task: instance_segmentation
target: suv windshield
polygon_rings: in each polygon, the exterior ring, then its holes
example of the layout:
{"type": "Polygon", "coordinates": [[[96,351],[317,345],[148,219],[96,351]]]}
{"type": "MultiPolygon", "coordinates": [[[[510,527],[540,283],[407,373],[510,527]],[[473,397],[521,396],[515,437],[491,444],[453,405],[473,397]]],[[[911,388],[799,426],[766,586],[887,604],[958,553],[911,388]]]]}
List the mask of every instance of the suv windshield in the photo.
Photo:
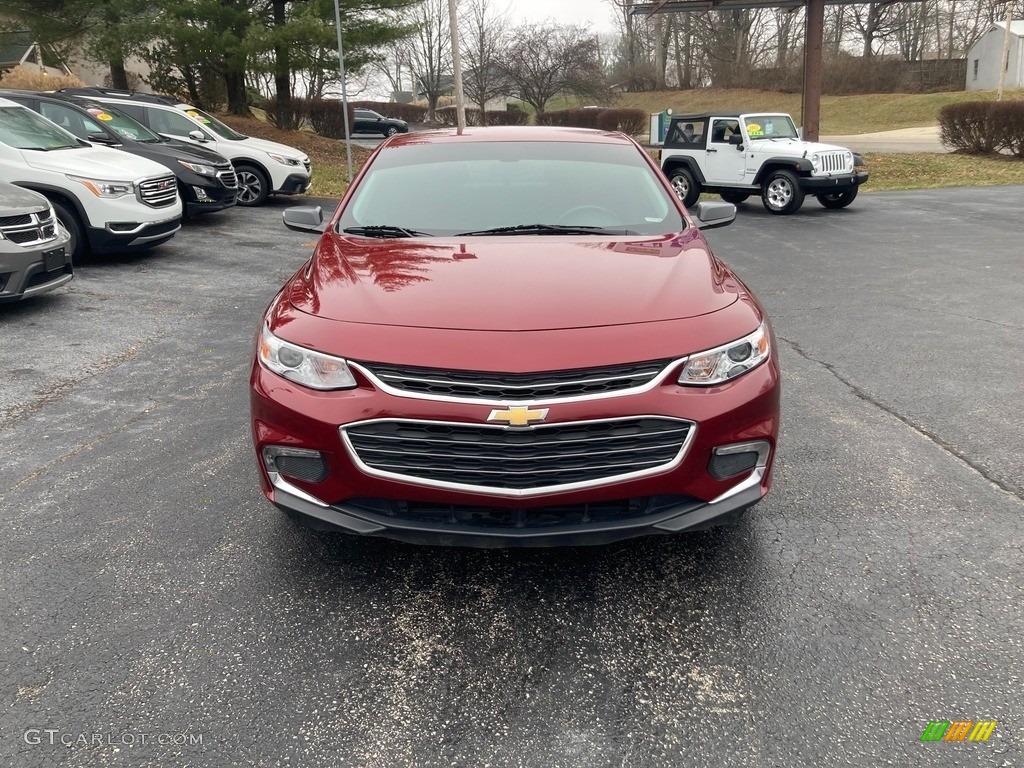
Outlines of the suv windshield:
{"type": "Polygon", "coordinates": [[[747,133],[751,140],[758,139],[770,139],[774,138],[795,139],[799,137],[796,129],[790,118],[786,115],[749,115],[743,117],[747,133]]]}
{"type": "Polygon", "coordinates": [[[372,227],[442,236],[506,228],[510,235],[515,229],[531,234],[559,234],[558,229],[572,230],[566,234],[633,234],[658,235],[679,232],[687,226],[662,182],[634,146],[581,142],[512,141],[508,142],[452,142],[398,146],[378,155],[357,187],[341,218],[339,229],[369,235],[372,227]]]}
{"type": "Polygon", "coordinates": [[[127,139],[144,143],[159,143],[165,140],[137,121],[124,113],[110,106],[102,106],[91,104],[84,106],[87,112],[121,137],[127,139]]]}
{"type": "Polygon", "coordinates": [[[238,141],[249,138],[245,135],[237,132],[225,124],[204,111],[191,107],[184,110],[186,114],[193,118],[224,139],[238,141]]]}
{"type": "Polygon", "coordinates": [[[61,149],[77,148],[83,146],[76,137],[25,107],[0,107],[0,141],[9,146],[20,149],[45,151],[61,149]]]}

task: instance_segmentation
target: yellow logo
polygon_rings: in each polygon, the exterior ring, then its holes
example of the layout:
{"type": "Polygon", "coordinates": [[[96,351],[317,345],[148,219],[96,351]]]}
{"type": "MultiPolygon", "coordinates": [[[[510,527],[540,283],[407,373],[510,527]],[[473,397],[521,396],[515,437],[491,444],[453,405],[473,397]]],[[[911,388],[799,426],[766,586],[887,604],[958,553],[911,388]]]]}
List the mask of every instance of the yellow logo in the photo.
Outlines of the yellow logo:
{"type": "Polygon", "coordinates": [[[548,413],[548,409],[530,409],[524,406],[512,406],[505,410],[492,410],[488,416],[487,421],[494,421],[506,423],[510,426],[527,426],[532,421],[543,421],[546,417],[548,413]]]}

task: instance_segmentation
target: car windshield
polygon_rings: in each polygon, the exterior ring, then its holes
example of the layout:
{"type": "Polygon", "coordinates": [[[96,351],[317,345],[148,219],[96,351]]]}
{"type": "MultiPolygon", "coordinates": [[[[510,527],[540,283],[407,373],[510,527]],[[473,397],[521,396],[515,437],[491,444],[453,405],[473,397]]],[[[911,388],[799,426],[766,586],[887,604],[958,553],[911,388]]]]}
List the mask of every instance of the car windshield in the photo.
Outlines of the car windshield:
{"type": "Polygon", "coordinates": [[[110,106],[88,105],[85,110],[95,118],[122,138],[144,143],[159,143],[165,140],[137,121],[124,113],[110,106]]]}
{"type": "Polygon", "coordinates": [[[47,151],[82,147],[82,143],[73,135],[25,107],[0,107],[0,142],[18,149],[47,151]]]}
{"type": "Polygon", "coordinates": [[[751,140],[760,139],[771,139],[776,138],[789,139],[798,138],[798,133],[790,117],[786,115],[750,115],[743,117],[747,133],[751,140]]]}
{"type": "Polygon", "coordinates": [[[233,141],[238,141],[249,138],[245,135],[237,132],[216,118],[201,110],[189,106],[184,112],[188,115],[222,138],[233,141]]]}
{"type": "Polygon", "coordinates": [[[632,234],[657,235],[681,231],[686,225],[661,180],[634,146],[591,142],[546,142],[542,141],[474,142],[450,142],[407,144],[382,151],[370,165],[342,214],[340,229],[371,236],[376,227],[377,236],[401,236],[397,230],[440,236],[495,230],[494,234],[632,234]]]}

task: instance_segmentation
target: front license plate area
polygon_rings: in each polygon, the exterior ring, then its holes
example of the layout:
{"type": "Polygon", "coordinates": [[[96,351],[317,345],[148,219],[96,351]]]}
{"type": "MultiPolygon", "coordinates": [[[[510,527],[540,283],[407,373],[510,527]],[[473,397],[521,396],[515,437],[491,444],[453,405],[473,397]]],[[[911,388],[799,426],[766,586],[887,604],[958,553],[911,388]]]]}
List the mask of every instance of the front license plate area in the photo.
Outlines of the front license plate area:
{"type": "Polygon", "coordinates": [[[49,272],[63,269],[65,265],[65,251],[63,247],[47,251],[43,253],[45,271],[49,272]]]}

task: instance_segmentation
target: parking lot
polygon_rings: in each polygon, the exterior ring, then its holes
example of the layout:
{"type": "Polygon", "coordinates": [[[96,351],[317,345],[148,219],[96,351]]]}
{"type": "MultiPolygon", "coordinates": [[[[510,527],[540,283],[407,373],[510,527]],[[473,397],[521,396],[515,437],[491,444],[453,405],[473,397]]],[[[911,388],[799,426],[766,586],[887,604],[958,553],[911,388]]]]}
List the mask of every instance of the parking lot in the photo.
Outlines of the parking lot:
{"type": "Polygon", "coordinates": [[[574,550],[490,551],[429,548],[310,532],[295,527],[260,494],[248,431],[247,377],[254,331],[269,300],[309,255],[314,239],[280,225],[287,200],[200,218],[150,254],[93,259],[67,287],[27,303],[0,306],[0,669],[6,701],[0,719],[0,765],[11,766],[708,766],[1010,766],[1024,764],[1024,397],[1024,223],[1015,208],[1024,187],[865,194],[846,210],[828,212],[811,200],[797,216],[770,216],[751,198],[732,226],[706,234],[715,252],[736,269],[767,307],[782,348],[783,420],[774,491],[735,528],[574,550]],[[987,743],[921,743],[922,730],[933,720],[997,720],[987,743]]]}

